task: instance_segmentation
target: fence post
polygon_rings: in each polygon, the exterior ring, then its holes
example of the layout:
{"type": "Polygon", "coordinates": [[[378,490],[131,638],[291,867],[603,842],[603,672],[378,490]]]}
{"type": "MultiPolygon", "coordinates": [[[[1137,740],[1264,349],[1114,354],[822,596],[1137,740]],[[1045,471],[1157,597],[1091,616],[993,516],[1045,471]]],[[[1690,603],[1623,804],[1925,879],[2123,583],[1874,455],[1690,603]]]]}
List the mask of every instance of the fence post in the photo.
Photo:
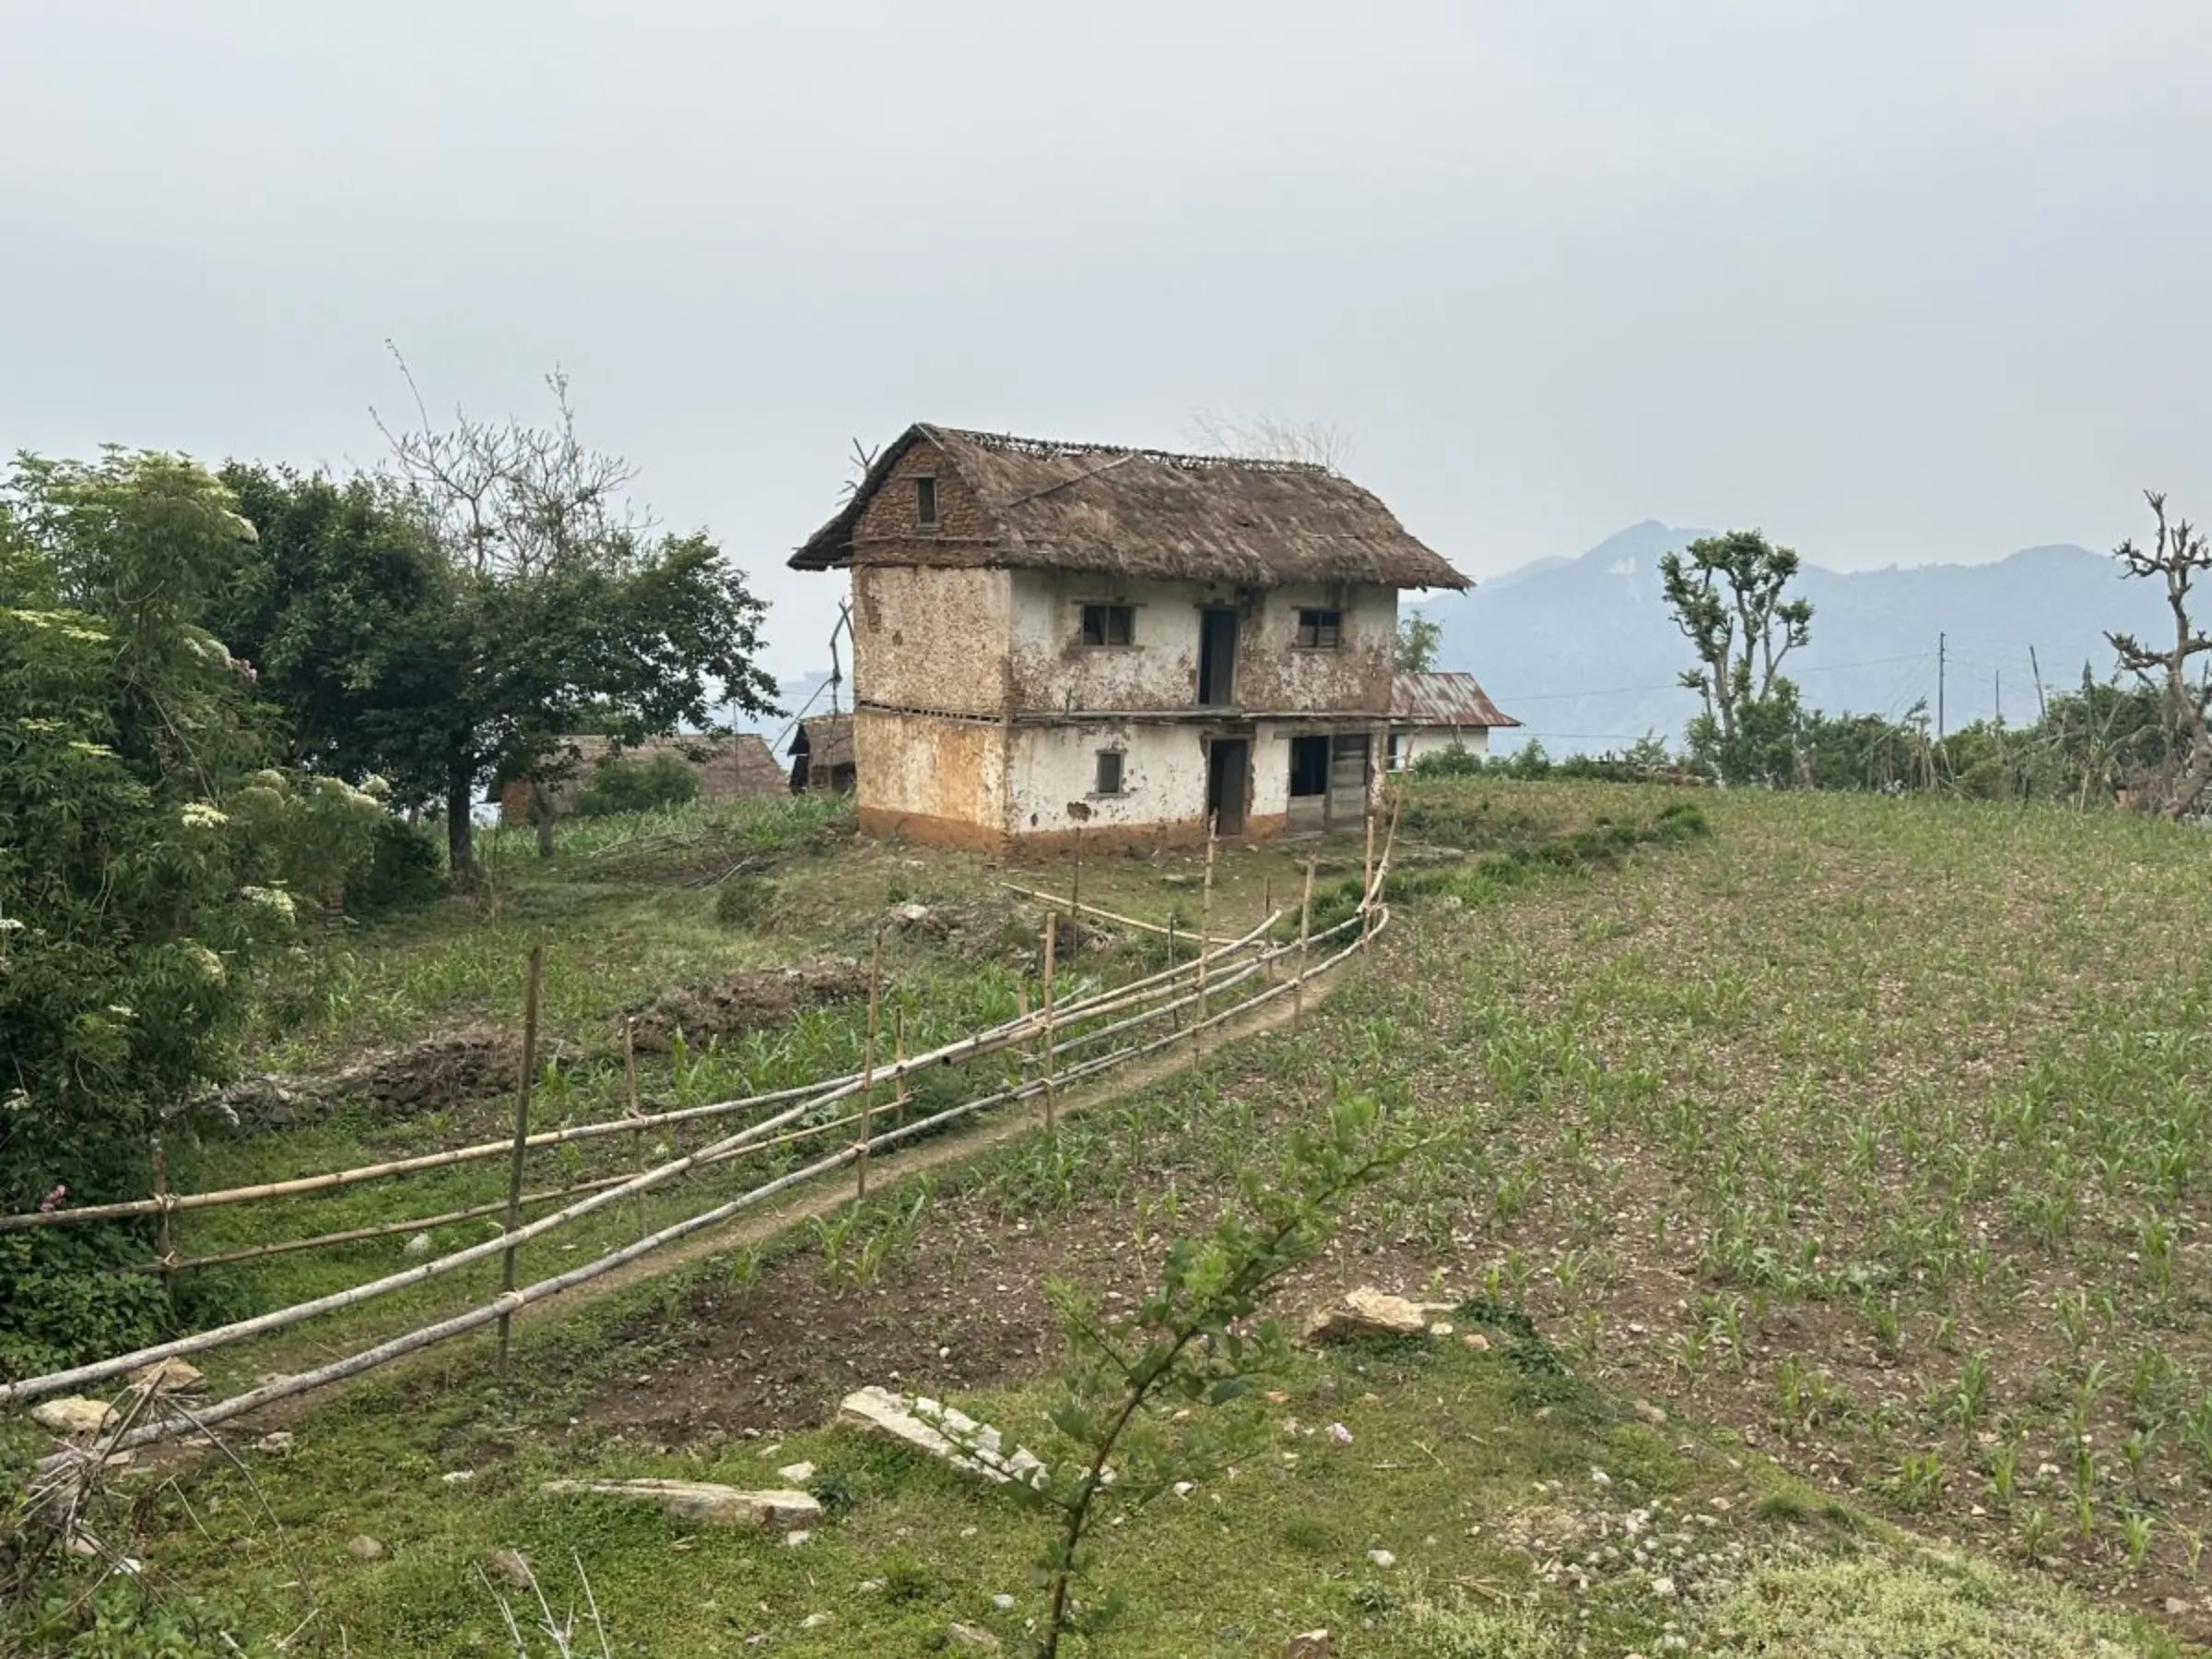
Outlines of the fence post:
{"type": "Polygon", "coordinates": [[[1371,784],[1365,795],[1365,852],[1363,860],[1359,915],[1360,921],[1359,941],[1361,950],[1365,949],[1371,919],[1371,899],[1373,877],[1374,855],[1374,792],[1371,784]]]}
{"type": "MultiPolygon", "coordinates": [[[[520,1227],[520,1207],[529,1131],[530,1102],[535,1075],[542,966],[542,944],[532,945],[526,972],[524,1042],[517,1097],[513,1145],[511,1158],[504,1230],[511,1239],[520,1227]]],[[[498,1371],[504,1376],[510,1353],[512,1311],[502,1311],[498,1320],[498,1371]]],[[[517,1273],[517,1246],[511,1242],[502,1253],[501,1295],[514,1290],[517,1273]]]]}
{"type": "Polygon", "coordinates": [[[1206,853],[1202,890],[1200,944],[1196,968],[1196,997],[1193,1033],[1193,1054],[1194,1060],[1203,1054],[1203,1034],[1206,1015],[1207,960],[1212,943],[1211,922],[1218,823],[1218,816],[1208,813],[1206,853]]]}
{"type": "Polygon", "coordinates": [[[881,925],[875,930],[872,944],[862,1096],[860,1144],[856,1162],[856,1202],[866,1197],[869,1147],[873,1132],[873,1102],[880,1006],[881,925]]]}
{"type": "MultiPolygon", "coordinates": [[[[635,1017],[626,1017],[624,1023],[624,1056],[628,1115],[633,1118],[641,1117],[634,1045],[635,1017]]],[[[643,1130],[641,1126],[632,1132],[632,1174],[643,1170],[643,1130]]],[[[641,1191],[636,1197],[636,1212],[639,1236],[643,1239],[648,1230],[645,1194],[641,1191]]]]}
{"type": "Polygon", "coordinates": [[[1294,989],[1292,1027],[1295,1031],[1301,1025],[1305,986],[1307,975],[1312,912],[1316,864],[1314,855],[1310,853],[1305,874],[1300,912],[1299,945],[1294,989]]]}
{"type": "Polygon", "coordinates": [[[1074,830],[1074,851],[1070,904],[1071,917],[1076,928],[1070,938],[1075,948],[1079,948],[1082,908],[1081,901],[1081,884],[1083,843],[1083,825],[1078,821],[1074,830]]]}
{"type": "Polygon", "coordinates": [[[157,1221],[157,1252],[165,1300],[173,1301],[174,1257],[164,1136],[158,1129],[150,1138],[151,1191],[154,1196],[161,1201],[157,1221]]]}
{"type": "Polygon", "coordinates": [[[894,1101],[895,1122],[902,1124],[910,1095],[905,1069],[906,1051],[903,1002],[894,1006],[894,1059],[898,1073],[896,1093],[894,1101]]]}
{"type": "Polygon", "coordinates": [[[1056,1112],[1053,1040],[1054,988],[1056,966],[1057,913],[1048,911],[1043,939],[1043,971],[1041,1003],[1041,1044],[1045,1123],[1048,1135],[1056,1133],[1056,1112]]]}

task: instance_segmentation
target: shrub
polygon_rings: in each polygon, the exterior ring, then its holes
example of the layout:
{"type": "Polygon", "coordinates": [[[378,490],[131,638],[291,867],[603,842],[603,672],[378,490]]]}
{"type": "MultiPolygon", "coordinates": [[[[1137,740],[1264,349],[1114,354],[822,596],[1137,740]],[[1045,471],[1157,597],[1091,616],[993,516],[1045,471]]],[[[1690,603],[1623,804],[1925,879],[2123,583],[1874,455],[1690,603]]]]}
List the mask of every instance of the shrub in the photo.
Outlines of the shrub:
{"type": "Polygon", "coordinates": [[[348,913],[367,918],[430,904],[443,893],[442,853],[439,843],[427,830],[389,815],[376,826],[369,862],[346,883],[346,901],[348,913]]]}
{"type": "Polygon", "coordinates": [[[759,925],[767,918],[774,895],[774,887],[767,878],[757,876],[737,876],[725,880],[717,891],[713,912],[718,923],[733,928],[749,928],[759,925]]]}
{"type": "Polygon", "coordinates": [[[697,797],[699,783],[697,771],[678,756],[663,754],[647,760],[611,757],[600,761],[583,788],[577,794],[571,811],[576,817],[594,817],[641,812],[688,803],[697,797]]]}

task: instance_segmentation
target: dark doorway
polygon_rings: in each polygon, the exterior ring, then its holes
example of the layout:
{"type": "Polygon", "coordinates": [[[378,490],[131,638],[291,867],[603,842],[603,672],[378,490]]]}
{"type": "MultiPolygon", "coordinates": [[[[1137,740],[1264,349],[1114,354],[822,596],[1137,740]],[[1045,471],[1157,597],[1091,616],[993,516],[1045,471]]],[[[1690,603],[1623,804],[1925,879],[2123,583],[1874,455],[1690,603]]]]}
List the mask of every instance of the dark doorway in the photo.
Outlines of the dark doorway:
{"type": "Polygon", "coordinates": [[[1202,610],[1198,681],[1198,705],[1209,707],[1233,706],[1235,700],[1235,661],[1238,634],[1238,612],[1231,607],[1208,607],[1202,610]]]}
{"type": "Polygon", "coordinates": [[[1245,830],[1249,747],[1245,739],[1213,739],[1208,747],[1207,809],[1218,836],[1241,836],[1245,830]]]}

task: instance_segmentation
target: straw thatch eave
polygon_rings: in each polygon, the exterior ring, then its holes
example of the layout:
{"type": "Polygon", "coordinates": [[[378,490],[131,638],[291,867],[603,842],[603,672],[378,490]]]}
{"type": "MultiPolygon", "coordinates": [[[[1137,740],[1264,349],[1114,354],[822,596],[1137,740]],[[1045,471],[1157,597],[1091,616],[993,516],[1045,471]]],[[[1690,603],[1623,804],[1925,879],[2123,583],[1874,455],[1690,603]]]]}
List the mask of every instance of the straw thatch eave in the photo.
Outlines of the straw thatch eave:
{"type": "Polygon", "coordinates": [[[1326,467],[1306,464],[1053,442],[917,424],[885,449],[843,509],[791,558],[793,568],[816,571],[874,561],[1085,571],[1135,579],[1203,581],[1261,587],[1297,582],[1366,582],[1405,588],[1465,588],[1468,581],[1403,527],[1379,499],[1326,467]],[[935,545],[924,535],[900,537],[894,550],[875,556],[853,537],[869,502],[909,450],[924,441],[936,449],[971,491],[994,527],[985,542],[935,545]]]}

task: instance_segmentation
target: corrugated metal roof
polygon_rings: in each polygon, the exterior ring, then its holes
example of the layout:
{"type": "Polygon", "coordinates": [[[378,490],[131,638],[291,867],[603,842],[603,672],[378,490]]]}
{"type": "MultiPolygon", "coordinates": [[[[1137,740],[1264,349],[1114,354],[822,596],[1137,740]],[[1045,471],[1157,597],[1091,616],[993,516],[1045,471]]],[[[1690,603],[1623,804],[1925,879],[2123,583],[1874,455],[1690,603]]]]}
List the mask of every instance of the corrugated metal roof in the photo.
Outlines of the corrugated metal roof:
{"type": "Polygon", "coordinates": [[[1414,725],[1492,728],[1519,726],[1522,723],[1500,712],[1472,674],[1453,672],[1398,673],[1393,679],[1391,716],[1394,722],[1414,725]]]}

